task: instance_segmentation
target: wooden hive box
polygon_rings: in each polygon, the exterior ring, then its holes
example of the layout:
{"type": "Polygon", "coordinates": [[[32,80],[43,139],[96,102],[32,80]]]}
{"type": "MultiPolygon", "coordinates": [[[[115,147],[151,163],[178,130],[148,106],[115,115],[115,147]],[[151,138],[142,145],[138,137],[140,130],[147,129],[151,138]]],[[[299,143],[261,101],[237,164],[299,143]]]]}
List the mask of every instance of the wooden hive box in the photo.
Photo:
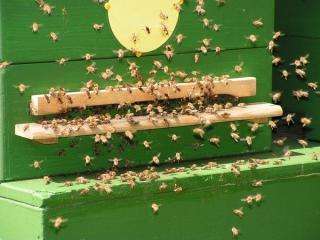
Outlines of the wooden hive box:
{"type": "MultiPolygon", "coordinates": [[[[125,53],[124,59],[119,60],[113,51],[124,47],[118,41],[122,36],[114,35],[116,23],[110,27],[111,17],[117,6],[124,6],[125,2],[110,3],[111,7],[108,14],[103,4],[92,1],[64,1],[43,3],[39,1],[32,4],[23,0],[4,1],[0,0],[0,26],[1,32],[0,47],[0,57],[3,66],[0,71],[1,85],[1,140],[0,177],[1,181],[89,171],[110,168],[114,164],[110,159],[121,158],[120,167],[149,164],[154,156],[160,156],[160,163],[175,159],[176,153],[181,153],[183,160],[201,159],[254,152],[269,151],[271,144],[271,130],[267,123],[268,117],[282,115],[281,107],[268,104],[270,99],[272,71],[270,63],[272,58],[265,48],[273,30],[274,5],[273,1],[258,2],[253,0],[248,0],[241,2],[231,1],[221,6],[213,1],[205,3],[206,15],[200,16],[195,13],[196,2],[185,2],[180,13],[170,7],[176,2],[165,1],[168,10],[158,10],[156,19],[159,23],[148,26],[136,26],[136,32],[126,33],[127,46],[131,45],[137,49],[125,53]],[[239,96],[241,101],[251,105],[219,111],[215,114],[184,117],[180,118],[160,116],[161,108],[156,108],[157,103],[151,102],[155,107],[156,117],[149,119],[143,111],[144,118],[133,119],[144,123],[133,126],[124,119],[96,127],[84,126],[76,130],[61,119],[68,119],[69,122],[80,117],[87,117],[93,114],[118,114],[124,116],[128,110],[124,105],[129,102],[134,105],[138,98],[148,100],[155,99],[155,95],[161,98],[179,98],[170,102],[169,107],[182,105],[181,100],[192,95],[198,81],[204,76],[211,78],[211,74],[215,76],[227,75],[231,77],[214,80],[213,94],[228,94],[239,96]],[[166,85],[160,86],[157,94],[143,94],[141,89],[129,86],[140,81],[145,83],[150,76],[150,71],[155,69],[154,60],[162,62],[162,68],[157,71],[155,78],[158,82],[171,76],[177,82],[176,91],[166,85]],[[104,134],[112,131],[121,132],[112,136],[112,140],[105,144],[95,144],[95,134],[104,134]],[[230,121],[236,124],[241,138],[237,142],[231,138],[230,121]],[[174,57],[169,61],[163,53],[168,44],[174,49],[174,57]],[[204,38],[211,39],[206,55],[199,50],[204,38]],[[139,72],[132,78],[128,66],[134,62],[139,66],[139,72]],[[205,134],[202,140],[192,132],[196,128],[204,129],[205,134]],[[134,135],[133,141],[127,140],[122,133],[128,130],[132,131],[134,135]],[[167,33],[163,27],[167,22],[170,27],[172,16],[176,21],[176,27],[172,26],[167,33]],[[256,133],[251,132],[252,122],[262,123],[256,133]],[[176,41],[176,37],[180,32],[186,37],[180,45],[176,41]],[[221,145],[217,146],[209,142],[212,137],[219,138],[221,145]],[[255,27],[252,22],[263,18],[263,27],[255,27]],[[248,136],[254,138],[253,144],[249,146],[244,139],[248,136]],[[138,41],[151,44],[150,49],[140,51],[144,45],[138,41]],[[143,146],[143,141],[152,142],[150,151],[143,146]],[[174,133],[181,138],[174,143],[170,138],[174,133]],[[259,38],[254,44],[247,38],[251,35],[259,38]],[[210,27],[206,28],[203,24],[203,18],[208,18],[210,27]],[[122,89],[110,90],[110,86],[114,87],[121,83],[122,89]],[[92,159],[92,164],[85,164],[86,155],[92,159]],[[87,61],[83,58],[87,53],[92,54],[91,59],[87,61]],[[94,92],[95,84],[99,85],[99,95],[94,92]],[[199,53],[200,59],[195,64],[194,55],[199,53]],[[109,80],[106,74],[111,72],[106,69],[112,70],[113,75],[109,80]],[[183,85],[187,84],[186,91],[179,92],[183,85]],[[243,71],[234,71],[237,64],[243,71]],[[166,21],[166,11],[171,14],[166,21]],[[147,40],[151,33],[153,41],[147,40]],[[153,42],[161,46],[152,46],[153,42]],[[36,29],[33,23],[39,24],[36,29]],[[122,80],[119,84],[115,79],[122,80]],[[156,50],[149,51],[152,47],[156,50]]],[[[143,7],[119,17],[125,21],[132,22],[133,16],[140,17],[143,7]]],[[[221,102],[234,101],[234,98],[218,98],[221,102]]],[[[148,9],[155,8],[149,1],[148,9]]]]}

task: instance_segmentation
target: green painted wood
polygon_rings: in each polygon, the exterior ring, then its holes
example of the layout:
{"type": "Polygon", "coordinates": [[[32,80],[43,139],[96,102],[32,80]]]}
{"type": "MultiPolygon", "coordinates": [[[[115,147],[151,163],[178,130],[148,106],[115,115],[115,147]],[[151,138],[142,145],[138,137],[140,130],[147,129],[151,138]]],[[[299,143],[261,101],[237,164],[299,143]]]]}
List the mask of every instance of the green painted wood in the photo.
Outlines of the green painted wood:
{"type": "Polygon", "coordinates": [[[320,20],[318,15],[318,11],[320,7],[320,2],[315,0],[280,0],[276,2],[275,21],[276,29],[284,32],[288,36],[301,36],[315,38],[320,38],[320,32],[319,28],[320,20]]]}
{"type": "MultiPolygon", "coordinates": [[[[55,178],[53,183],[44,186],[42,179],[27,180],[0,184],[0,197],[15,199],[8,205],[0,204],[0,207],[5,206],[6,210],[0,221],[0,229],[10,226],[5,220],[17,203],[15,201],[26,201],[25,208],[44,209],[35,221],[44,220],[41,224],[43,234],[39,239],[49,240],[58,239],[97,239],[103,236],[118,239],[139,239],[144,238],[160,240],[181,238],[191,240],[208,238],[213,239],[233,239],[230,228],[234,226],[240,229],[239,238],[249,240],[258,238],[263,240],[272,239],[278,240],[287,238],[295,240],[306,239],[319,239],[319,233],[317,229],[320,211],[318,205],[320,198],[318,191],[320,180],[320,162],[310,159],[313,152],[319,153],[320,147],[318,143],[310,143],[310,148],[304,149],[297,147],[293,139],[288,142],[293,150],[292,159],[283,161],[283,165],[275,165],[271,163],[282,158],[282,148],[274,147],[271,153],[247,156],[271,161],[270,164],[261,166],[254,170],[249,170],[247,166],[241,166],[242,174],[237,178],[230,173],[230,164],[240,157],[226,158],[218,169],[189,171],[184,173],[165,175],[160,174],[161,178],[153,182],[138,182],[136,187],[132,189],[116,180],[111,184],[114,192],[109,195],[96,193],[93,189],[88,195],[80,196],[80,191],[84,188],[94,186],[93,174],[88,176],[91,182],[86,185],[75,184],[70,187],[64,187],[63,181],[75,179],[70,176],[55,178]],[[244,197],[257,193],[263,194],[263,201],[250,207],[241,201],[244,197]],[[59,216],[67,220],[59,230],[53,229],[51,220],[59,216]],[[245,214],[242,219],[233,214],[232,210],[242,206],[245,214]],[[251,183],[255,179],[264,180],[264,185],[260,188],[252,188],[251,183]],[[155,202],[161,205],[158,215],[153,214],[150,205],[155,202]],[[169,187],[167,191],[159,192],[158,187],[161,182],[166,182],[169,187]],[[180,194],[171,191],[175,183],[184,188],[180,194]],[[41,208],[27,206],[34,203],[31,198],[39,198],[41,208]]],[[[16,222],[15,227],[20,229],[27,230],[31,233],[34,229],[25,227],[25,222],[16,222]]],[[[15,233],[11,230],[8,235],[2,236],[3,240],[10,240],[15,233]]],[[[181,166],[191,166],[183,163],[181,166]]]]}
{"type": "MultiPolygon", "coordinates": [[[[96,58],[110,58],[115,56],[112,51],[121,47],[112,34],[107,18],[107,14],[103,7],[95,1],[80,0],[64,1],[45,1],[56,7],[50,16],[43,14],[35,3],[23,0],[0,0],[0,24],[2,31],[0,38],[0,58],[9,61],[16,63],[54,61],[63,57],[73,59],[78,59],[86,53],[94,53],[96,58]],[[32,33],[30,25],[35,21],[42,25],[38,33],[32,33]],[[60,40],[54,44],[48,36],[52,31],[58,33],[60,40]],[[103,23],[105,27],[99,32],[94,31],[92,27],[93,23],[103,23]]],[[[231,0],[222,7],[218,7],[215,1],[206,1],[205,6],[207,12],[206,17],[218,24],[222,24],[220,33],[204,29],[199,17],[193,12],[195,5],[195,1],[186,1],[180,16],[178,25],[168,43],[173,45],[178,53],[193,52],[200,47],[199,41],[205,37],[212,39],[212,47],[219,46],[224,49],[249,48],[253,47],[246,38],[251,34],[256,34],[259,38],[256,47],[265,46],[270,38],[273,30],[274,8],[274,1],[265,1],[247,0],[243,1],[231,0]],[[174,36],[181,32],[187,37],[181,46],[176,46],[174,36]],[[258,29],[252,26],[252,20],[263,18],[264,26],[258,29]]],[[[163,47],[149,54],[153,55],[163,52],[163,47]]]]}
{"type": "MultiPolygon", "coordinates": [[[[61,66],[56,63],[26,64],[9,67],[0,73],[2,98],[2,128],[4,132],[2,139],[3,148],[1,160],[3,165],[1,173],[1,180],[8,180],[38,177],[45,175],[50,175],[88,171],[106,168],[111,166],[110,158],[117,157],[130,160],[129,165],[146,164],[151,160],[152,156],[161,152],[162,161],[179,151],[183,152],[184,159],[198,159],[226,155],[268,150],[270,148],[271,134],[267,126],[262,127],[254,141],[253,147],[248,149],[244,141],[239,144],[234,143],[230,136],[228,124],[218,124],[209,129],[203,142],[192,136],[192,127],[174,129],[143,131],[136,135],[136,139],[139,143],[136,147],[128,145],[121,135],[117,135],[112,142],[114,148],[107,146],[99,146],[98,151],[102,153],[98,156],[94,156],[93,137],[82,137],[71,139],[61,139],[57,145],[43,145],[14,135],[14,125],[17,124],[37,121],[42,118],[33,117],[28,114],[28,107],[31,95],[45,93],[51,87],[64,87],[71,91],[79,90],[84,83],[90,79],[96,81],[102,88],[115,82],[101,80],[99,72],[113,65],[113,72],[122,74],[126,73],[128,65],[124,63],[120,63],[115,59],[95,61],[98,69],[97,74],[87,75],[85,68],[88,64],[82,61],[74,61],[61,66]],[[215,148],[207,142],[213,135],[220,135],[224,148],[215,148]],[[88,167],[84,166],[83,157],[88,154],[95,157],[92,166],[88,167]],[[181,141],[177,144],[172,144],[168,136],[174,133],[182,136],[181,141]],[[22,83],[30,86],[22,96],[14,86],[22,83]],[[153,142],[152,150],[146,152],[141,143],[144,139],[153,142]],[[30,165],[36,160],[44,161],[40,169],[33,169],[30,165]],[[205,144],[197,150],[192,149],[194,144],[205,144]],[[79,143],[72,149],[68,146],[73,142],[79,143]],[[125,152],[120,151],[120,143],[124,146],[125,152]],[[65,155],[57,156],[62,150],[65,155]],[[137,152],[145,153],[137,156],[137,152]]],[[[245,99],[245,101],[252,102],[269,101],[271,89],[271,75],[270,56],[264,48],[259,49],[237,50],[227,51],[220,55],[210,53],[196,65],[192,64],[193,60],[192,54],[179,55],[169,63],[162,57],[153,56],[136,59],[137,64],[141,67],[141,72],[146,79],[146,74],[152,67],[153,60],[158,59],[169,66],[173,71],[181,69],[189,73],[194,70],[200,71],[203,75],[211,73],[218,75],[229,73],[232,77],[243,76],[257,76],[257,96],[245,99]],[[244,70],[241,74],[233,72],[234,65],[244,62],[244,70]]],[[[251,135],[247,123],[240,124],[241,136],[251,135]]],[[[162,73],[158,73],[157,79],[162,79],[168,77],[162,73]]],[[[77,116],[72,112],[69,117],[77,116]]],[[[126,74],[125,79],[131,81],[126,74]]]]}
{"type": "Polygon", "coordinates": [[[0,239],[3,240],[25,239],[32,240],[44,240],[43,219],[43,209],[15,201],[6,199],[4,198],[0,198],[0,210],[1,214],[0,235],[0,239]]]}
{"type": "Polygon", "coordinates": [[[280,67],[274,69],[273,88],[278,91],[282,91],[281,105],[286,113],[296,113],[296,123],[300,124],[299,121],[300,117],[307,117],[312,118],[312,124],[306,129],[307,137],[314,140],[320,140],[320,116],[317,106],[320,102],[320,94],[315,93],[320,89],[314,90],[307,86],[309,82],[319,82],[320,71],[318,65],[320,58],[320,39],[316,39],[293,37],[285,37],[280,42],[279,54],[283,58],[284,62],[280,67]],[[310,55],[309,59],[310,63],[306,67],[307,76],[305,80],[303,80],[296,75],[294,66],[290,65],[293,61],[301,56],[305,56],[306,54],[310,55]],[[298,101],[292,95],[292,91],[300,89],[309,91],[309,98],[298,101]],[[286,69],[291,73],[287,81],[282,78],[279,70],[286,69]]]}

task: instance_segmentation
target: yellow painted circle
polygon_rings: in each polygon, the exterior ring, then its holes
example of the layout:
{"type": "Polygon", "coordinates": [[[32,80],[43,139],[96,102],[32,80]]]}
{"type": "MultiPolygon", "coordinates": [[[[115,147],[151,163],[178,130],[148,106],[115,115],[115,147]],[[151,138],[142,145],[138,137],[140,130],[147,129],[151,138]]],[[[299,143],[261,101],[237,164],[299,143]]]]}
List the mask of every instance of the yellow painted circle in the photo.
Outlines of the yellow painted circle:
{"type": "Polygon", "coordinates": [[[172,34],[177,24],[179,16],[179,12],[173,7],[177,0],[110,0],[109,3],[108,17],[112,32],[116,38],[126,49],[138,51],[143,53],[152,51],[158,48],[168,40],[172,34]]]}

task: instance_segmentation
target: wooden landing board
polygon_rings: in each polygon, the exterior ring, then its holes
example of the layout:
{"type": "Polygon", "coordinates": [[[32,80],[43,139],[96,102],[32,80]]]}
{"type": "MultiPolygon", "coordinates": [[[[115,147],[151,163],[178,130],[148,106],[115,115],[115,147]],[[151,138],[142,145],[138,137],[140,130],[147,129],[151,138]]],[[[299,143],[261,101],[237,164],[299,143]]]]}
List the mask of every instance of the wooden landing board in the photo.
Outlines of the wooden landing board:
{"type": "Polygon", "coordinates": [[[161,117],[154,121],[150,120],[148,116],[139,116],[133,117],[136,124],[132,125],[126,119],[115,120],[111,120],[110,124],[104,124],[98,125],[95,129],[85,124],[80,128],[68,124],[66,125],[58,125],[56,129],[49,128],[45,128],[40,124],[35,123],[17,124],[15,127],[15,131],[16,135],[32,140],[34,140],[46,143],[56,143],[58,138],[100,134],[104,134],[108,132],[124,132],[128,131],[135,132],[139,130],[146,130],[163,128],[167,128],[187,126],[197,125],[209,122],[213,124],[214,123],[230,121],[247,120],[261,119],[265,118],[281,116],[282,114],[282,110],[280,106],[267,103],[260,103],[256,104],[249,104],[244,107],[234,107],[230,109],[218,111],[214,114],[200,113],[195,116],[187,115],[180,115],[176,117],[169,116],[165,118],[161,117]]]}
{"type": "Polygon", "coordinates": [[[228,81],[215,81],[203,90],[199,87],[203,87],[206,82],[179,83],[175,84],[177,88],[173,88],[169,85],[161,86],[155,91],[151,92],[145,87],[140,88],[134,87],[130,88],[130,93],[127,88],[102,90],[97,94],[91,91],[90,98],[86,92],[71,92],[66,94],[63,98],[59,100],[48,95],[33,95],[31,99],[31,107],[33,115],[44,115],[62,113],[67,111],[72,108],[82,108],[90,106],[95,106],[128,103],[142,102],[169,99],[177,99],[200,96],[205,93],[230,95],[240,97],[256,96],[256,78],[252,77],[246,77],[242,78],[228,79],[228,81]]]}

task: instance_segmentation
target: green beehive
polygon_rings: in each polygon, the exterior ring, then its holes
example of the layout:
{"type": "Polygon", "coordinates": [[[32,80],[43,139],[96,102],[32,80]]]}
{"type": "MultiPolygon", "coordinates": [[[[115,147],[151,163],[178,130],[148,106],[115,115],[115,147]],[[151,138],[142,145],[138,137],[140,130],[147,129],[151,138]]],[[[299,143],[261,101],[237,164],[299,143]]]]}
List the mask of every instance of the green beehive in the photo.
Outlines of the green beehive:
{"type": "Polygon", "coordinates": [[[123,2],[110,3],[109,15],[104,5],[90,1],[46,3],[39,1],[32,3],[21,0],[1,1],[1,48],[0,57],[3,63],[1,72],[2,114],[1,181],[105,169],[112,167],[118,158],[120,167],[149,164],[153,157],[159,156],[160,163],[174,161],[210,158],[220,156],[271,150],[271,131],[266,122],[268,117],[282,114],[279,107],[267,104],[256,104],[219,111],[218,114],[191,116],[193,105],[186,105],[186,97],[198,98],[196,94],[203,94],[200,87],[194,95],[191,89],[199,80],[209,78],[215,83],[210,88],[210,101],[236,105],[238,100],[230,97],[215,97],[215,93],[234,95],[245,103],[269,102],[271,89],[271,57],[265,48],[273,29],[274,1],[259,3],[252,0],[241,2],[232,1],[226,5],[209,2],[199,9],[194,2],[178,3],[174,1],[163,1],[158,8],[149,2],[146,7],[156,13],[141,20],[142,9],[133,4],[132,11],[122,13],[123,2]],[[90,117],[95,114],[117,114],[123,120],[113,120],[112,124],[96,125],[90,117]],[[158,92],[145,93],[139,88],[140,84],[152,83],[149,87],[154,88],[151,78],[160,83],[158,92]],[[128,112],[138,111],[135,105],[145,100],[154,100],[143,105],[138,123],[128,112]],[[95,143],[96,134],[104,136],[114,131],[120,133],[112,135],[112,140],[105,139],[103,143],[95,143]],[[171,109],[178,106],[189,115],[177,119],[171,109]],[[230,121],[237,125],[236,140],[231,137],[230,121]],[[122,48],[125,52],[124,58],[120,60],[114,51],[122,48]],[[117,21],[128,22],[129,26],[124,25],[125,31],[119,30],[117,21]],[[257,121],[261,123],[258,131],[251,132],[252,124],[257,121]],[[84,125],[79,128],[80,117],[87,120],[84,125]],[[146,110],[149,103],[154,105],[151,113],[146,110]],[[163,80],[172,78],[172,83],[165,85],[163,80]],[[156,98],[166,105],[159,107],[156,98]],[[169,55],[174,52],[173,58],[164,55],[164,51],[169,55]],[[127,139],[131,133],[135,134],[133,139],[127,139]],[[146,21],[145,26],[140,26],[142,20],[146,21]],[[217,79],[211,76],[228,76],[217,79]],[[176,134],[178,141],[171,141],[176,134]],[[7,68],[5,62],[11,63],[7,68]],[[213,122],[221,122],[210,126],[213,122]],[[210,143],[211,138],[217,140],[210,143]],[[127,137],[122,133],[127,131],[127,137]]]}

